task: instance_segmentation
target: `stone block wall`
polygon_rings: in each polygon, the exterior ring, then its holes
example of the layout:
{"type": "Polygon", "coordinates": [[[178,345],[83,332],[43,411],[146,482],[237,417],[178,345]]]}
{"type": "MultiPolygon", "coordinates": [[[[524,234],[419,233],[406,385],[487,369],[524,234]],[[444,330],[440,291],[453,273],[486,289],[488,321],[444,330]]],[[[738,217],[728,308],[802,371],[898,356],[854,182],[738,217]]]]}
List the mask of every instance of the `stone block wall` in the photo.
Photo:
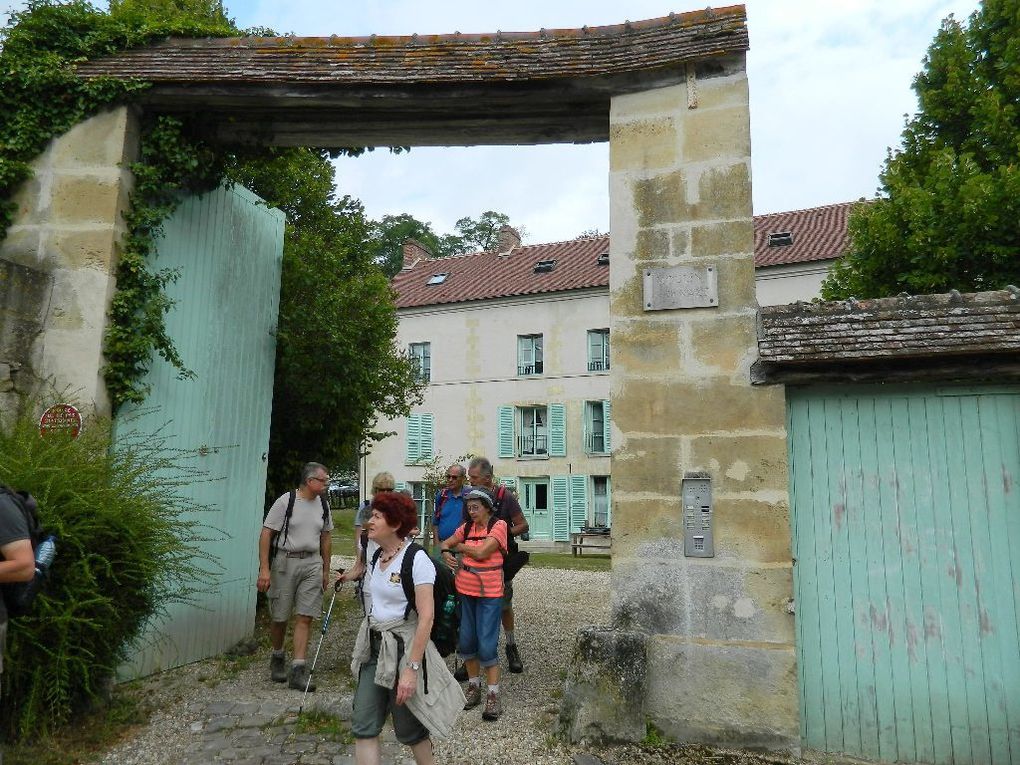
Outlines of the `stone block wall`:
{"type": "Polygon", "coordinates": [[[613,98],[611,114],[611,298],[613,437],[613,626],[624,635],[645,635],[644,719],[675,739],[783,750],[798,749],[798,706],[793,617],[787,609],[792,590],[784,389],[751,387],[749,370],[757,357],[751,199],[748,88],[743,57],[698,64],[693,93],[683,84],[613,98]],[[711,265],[718,276],[718,304],[712,307],[647,311],[643,299],[643,269],[711,265]],[[715,510],[715,557],[684,557],[680,479],[691,471],[711,476],[715,510]]]}
{"type": "MultiPolygon", "coordinates": [[[[137,128],[132,114],[124,107],[95,116],[54,140],[32,164],[34,174],[15,195],[16,217],[0,247],[0,373],[5,366],[17,371],[9,386],[16,386],[19,393],[43,392],[70,393],[81,403],[94,406],[99,413],[109,413],[109,403],[101,375],[103,334],[114,286],[118,247],[126,228],[123,218],[133,180],[128,167],[137,152],[137,128]]],[[[14,406],[14,396],[0,399],[1,412],[14,406]]],[[[6,384],[0,379],[0,397],[6,384]]]]}

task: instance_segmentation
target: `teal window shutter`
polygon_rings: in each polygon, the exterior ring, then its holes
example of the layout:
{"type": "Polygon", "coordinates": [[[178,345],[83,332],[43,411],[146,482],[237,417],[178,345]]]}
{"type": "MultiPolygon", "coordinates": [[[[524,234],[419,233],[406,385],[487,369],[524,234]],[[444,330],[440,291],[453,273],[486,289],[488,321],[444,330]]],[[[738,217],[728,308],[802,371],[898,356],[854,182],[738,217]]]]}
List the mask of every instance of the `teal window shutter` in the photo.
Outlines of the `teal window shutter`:
{"type": "Polygon", "coordinates": [[[562,404],[549,404],[548,408],[549,420],[549,448],[548,452],[550,457],[566,457],[566,436],[565,432],[566,424],[565,406],[562,404]]]}
{"type": "Polygon", "coordinates": [[[421,414],[420,429],[420,443],[419,458],[427,460],[433,458],[434,454],[434,415],[431,413],[421,414]]]}
{"type": "Polygon", "coordinates": [[[611,477],[607,476],[606,483],[607,505],[607,516],[606,525],[611,527],[612,523],[612,496],[611,477]]]}
{"type": "Polygon", "coordinates": [[[587,489],[588,476],[576,474],[569,476],[570,522],[570,533],[580,532],[582,526],[587,525],[588,510],[587,489]]]}
{"type": "Polygon", "coordinates": [[[498,409],[498,457],[503,458],[512,458],[515,456],[514,445],[514,408],[511,406],[500,406],[498,409]]]}
{"type": "Polygon", "coordinates": [[[407,488],[407,482],[399,481],[394,483],[394,490],[397,492],[404,492],[407,488]]]}
{"type": "Polygon", "coordinates": [[[421,456],[421,415],[417,414],[412,414],[407,417],[405,452],[405,464],[414,464],[421,456]]]}
{"type": "Polygon", "coordinates": [[[603,400],[603,419],[604,441],[604,449],[606,453],[612,452],[611,437],[611,400],[603,400]]]}
{"type": "Polygon", "coordinates": [[[569,476],[554,476],[550,478],[553,519],[553,540],[570,542],[570,515],[569,476]]]}

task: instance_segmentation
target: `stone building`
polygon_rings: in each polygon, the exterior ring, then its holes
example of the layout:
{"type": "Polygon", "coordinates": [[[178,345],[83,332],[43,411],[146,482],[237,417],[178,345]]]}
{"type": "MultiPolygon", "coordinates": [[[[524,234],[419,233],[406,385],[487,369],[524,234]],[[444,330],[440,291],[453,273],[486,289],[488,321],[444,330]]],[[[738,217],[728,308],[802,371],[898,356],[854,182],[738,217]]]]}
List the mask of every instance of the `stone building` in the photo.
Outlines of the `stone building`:
{"type": "MultiPolygon", "coordinates": [[[[463,454],[484,454],[493,461],[499,481],[515,487],[530,525],[533,545],[570,542],[570,532],[612,525],[612,485],[609,456],[612,450],[611,359],[608,235],[540,245],[522,245],[516,231],[506,226],[496,250],[436,259],[416,242],[406,243],[404,267],[392,280],[400,322],[397,341],[418,363],[426,387],[423,400],[408,418],[379,421],[375,429],[394,435],[371,445],[361,473],[367,478],[384,469],[394,474],[399,485],[409,489],[419,505],[423,529],[431,513],[432,500],[424,479],[434,459],[452,460],[463,454]]],[[[846,221],[853,202],[754,217],[756,285],[759,304],[815,299],[829,265],[846,250],[846,221]]]]}

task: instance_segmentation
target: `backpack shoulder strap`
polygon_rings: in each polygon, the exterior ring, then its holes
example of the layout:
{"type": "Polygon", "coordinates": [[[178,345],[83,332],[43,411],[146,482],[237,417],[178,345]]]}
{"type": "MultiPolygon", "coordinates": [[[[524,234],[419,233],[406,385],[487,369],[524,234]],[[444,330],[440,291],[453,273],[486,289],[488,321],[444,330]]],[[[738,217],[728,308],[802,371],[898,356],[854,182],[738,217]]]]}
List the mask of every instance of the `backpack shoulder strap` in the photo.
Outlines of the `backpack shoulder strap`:
{"type": "Polygon", "coordinates": [[[296,500],[296,490],[291,489],[288,495],[288,502],[287,507],[285,513],[285,522],[291,518],[292,516],[296,500]]]}
{"type": "Polygon", "coordinates": [[[404,618],[407,619],[410,612],[415,606],[415,595],[413,577],[413,564],[414,558],[418,551],[424,548],[414,542],[408,544],[404,554],[401,566],[401,584],[407,603],[404,618]]]}
{"type": "MultiPolygon", "coordinates": [[[[378,547],[374,553],[372,558],[371,565],[373,571],[381,554],[382,552],[382,547],[378,547]]],[[[363,538],[366,543],[364,548],[367,552],[367,533],[363,531],[363,538]]]]}
{"type": "Polygon", "coordinates": [[[328,502],[324,493],[319,495],[322,511],[322,519],[323,529],[324,531],[328,521],[330,509],[328,502]]]}

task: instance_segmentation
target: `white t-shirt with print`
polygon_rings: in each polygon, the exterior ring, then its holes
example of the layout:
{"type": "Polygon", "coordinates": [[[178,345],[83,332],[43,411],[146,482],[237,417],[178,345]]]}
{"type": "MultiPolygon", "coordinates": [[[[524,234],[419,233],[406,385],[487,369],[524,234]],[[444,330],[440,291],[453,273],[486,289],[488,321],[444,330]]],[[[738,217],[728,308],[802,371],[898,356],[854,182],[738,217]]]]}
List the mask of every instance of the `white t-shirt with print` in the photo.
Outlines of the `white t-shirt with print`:
{"type": "MultiPolygon", "coordinates": [[[[367,559],[371,571],[368,583],[368,588],[371,599],[371,615],[377,622],[403,618],[407,604],[400,578],[402,562],[408,546],[406,543],[399,553],[384,568],[378,564],[371,569],[371,558],[367,559]]],[[[435,583],[436,575],[435,567],[426,550],[422,549],[417,551],[412,564],[412,577],[415,585],[435,583]]]]}

